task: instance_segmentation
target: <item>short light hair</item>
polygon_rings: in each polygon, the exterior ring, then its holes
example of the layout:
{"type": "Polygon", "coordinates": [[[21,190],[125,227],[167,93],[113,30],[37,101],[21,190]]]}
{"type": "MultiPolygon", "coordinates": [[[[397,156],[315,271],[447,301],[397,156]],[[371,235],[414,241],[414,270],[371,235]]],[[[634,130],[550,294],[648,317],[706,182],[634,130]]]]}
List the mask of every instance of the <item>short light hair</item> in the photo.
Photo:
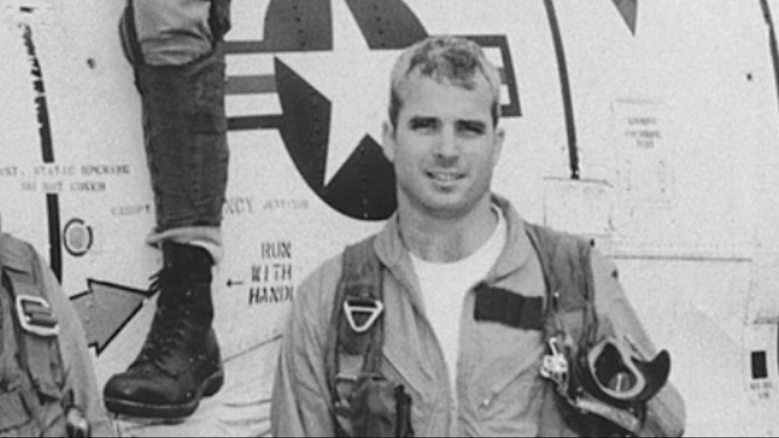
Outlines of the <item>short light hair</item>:
{"type": "Polygon", "coordinates": [[[409,47],[400,56],[392,69],[389,111],[389,117],[393,127],[397,128],[398,117],[403,103],[400,93],[401,87],[413,72],[418,71],[421,76],[431,78],[440,83],[446,83],[470,90],[474,89],[476,85],[475,77],[481,73],[486,79],[493,97],[492,110],[493,123],[497,126],[500,116],[500,91],[501,83],[499,71],[486,57],[481,47],[473,41],[461,37],[445,36],[437,36],[425,39],[409,47]]]}

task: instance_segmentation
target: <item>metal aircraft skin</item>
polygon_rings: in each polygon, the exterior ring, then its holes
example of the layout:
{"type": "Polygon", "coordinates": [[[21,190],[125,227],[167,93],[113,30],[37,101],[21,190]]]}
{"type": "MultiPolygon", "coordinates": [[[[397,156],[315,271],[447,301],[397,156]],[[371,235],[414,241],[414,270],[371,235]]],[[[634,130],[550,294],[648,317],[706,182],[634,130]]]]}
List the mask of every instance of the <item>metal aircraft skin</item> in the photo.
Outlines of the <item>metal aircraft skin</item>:
{"type": "MultiPolygon", "coordinates": [[[[390,67],[401,49],[428,35],[455,34],[475,39],[501,71],[506,142],[493,189],[513,201],[525,219],[594,238],[598,248],[618,265],[624,290],[658,346],[671,352],[671,379],[687,403],[687,436],[779,436],[779,155],[779,59],[773,18],[779,11],[779,0],[595,0],[584,2],[552,0],[233,0],[233,28],[227,37],[230,173],[224,225],[226,256],[216,276],[216,328],[223,345],[228,377],[224,389],[188,419],[173,425],[135,418],[118,418],[122,433],[135,436],[267,434],[270,391],[282,326],[300,281],[344,246],[378,230],[395,208],[393,172],[380,151],[381,123],[386,117],[390,67]]],[[[0,209],[3,230],[31,241],[47,258],[83,319],[101,382],[126,367],[141,345],[156,304],[147,291],[149,276],[159,268],[159,254],[143,243],[155,220],[140,119],[140,101],[118,39],[117,24],[125,0],[0,0],[0,209]]]]}

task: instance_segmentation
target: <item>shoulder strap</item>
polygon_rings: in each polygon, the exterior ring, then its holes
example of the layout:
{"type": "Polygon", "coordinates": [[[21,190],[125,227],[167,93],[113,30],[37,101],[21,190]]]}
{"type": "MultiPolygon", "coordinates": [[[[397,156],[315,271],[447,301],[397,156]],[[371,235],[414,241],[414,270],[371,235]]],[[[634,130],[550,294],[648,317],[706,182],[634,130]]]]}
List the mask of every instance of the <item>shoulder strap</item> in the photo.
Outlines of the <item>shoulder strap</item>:
{"type": "MultiPolygon", "coordinates": [[[[592,342],[597,330],[597,317],[595,313],[593,283],[590,260],[590,245],[582,239],[533,224],[525,223],[526,231],[539,257],[545,283],[547,300],[545,314],[545,342],[561,334],[574,342],[570,347],[574,350],[567,355],[568,361],[576,355],[576,350],[588,342],[592,342]]],[[[580,431],[586,431],[586,425],[551,383],[545,386],[543,406],[540,419],[538,436],[580,436],[580,431]]]]}
{"type": "MultiPolygon", "coordinates": [[[[345,248],[342,259],[342,273],[336,290],[330,326],[330,338],[326,364],[328,381],[337,418],[339,413],[349,409],[349,400],[359,375],[380,375],[383,340],[384,341],[382,267],[374,249],[374,238],[370,238],[345,248]]],[[[341,429],[349,429],[347,425],[338,417],[341,429]]]]}
{"type": "Polygon", "coordinates": [[[10,292],[16,305],[12,312],[17,318],[17,343],[21,351],[19,356],[23,366],[28,372],[35,388],[40,394],[59,400],[61,396],[60,389],[64,381],[64,373],[58,339],[59,325],[52,310],[43,282],[43,273],[34,250],[31,245],[5,234],[0,234],[0,262],[3,286],[10,292]]]}
{"type": "MultiPolygon", "coordinates": [[[[573,341],[566,355],[570,364],[577,360],[580,351],[586,351],[602,337],[613,334],[613,329],[609,323],[599,323],[594,304],[594,282],[591,264],[591,245],[586,240],[538,226],[527,224],[528,234],[539,255],[545,279],[549,301],[547,308],[545,335],[547,340],[561,333],[573,341]]],[[[604,422],[603,418],[618,419],[625,414],[621,409],[595,400],[583,400],[576,397],[576,403],[581,409],[587,401],[586,411],[595,415],[581,415],[580,409],[574,410],[550,384],[545,388],[545,399],[541,414],[539,436],[601,436],[613,427],[610,422],[604,422]]],[[[579,378],[572,369],[570,388],[577,386],[573,381],[579,378]]],[[[637,420],[631,413],[623,425],[637,420]]]]}
{"type": "Polygon", "coordinates": [[[545,337],[549,339],[561,331],[568,333],[581,346],[588,343],[594,343],[596,339],[598,323],[594,305],[594,283],[591,265],[591,243],[582,238],[525,222],[527,233],[539,257],[543,272],[547,295],[545,337]]]}

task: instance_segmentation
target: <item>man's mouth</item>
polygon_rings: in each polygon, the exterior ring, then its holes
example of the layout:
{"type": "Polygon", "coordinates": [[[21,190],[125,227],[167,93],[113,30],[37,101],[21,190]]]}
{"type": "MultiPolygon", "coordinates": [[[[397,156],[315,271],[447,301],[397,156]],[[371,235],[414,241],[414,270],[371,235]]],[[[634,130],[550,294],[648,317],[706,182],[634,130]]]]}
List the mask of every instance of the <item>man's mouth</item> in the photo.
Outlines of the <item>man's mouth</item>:
{"type": "Polygon", "coordinates": [[[462,173],[452,172],[428,171],[427,174],[428,177],[435,181],[445,183],[449,183],[457,181],[462,179],[466,176],[462,173]]]}

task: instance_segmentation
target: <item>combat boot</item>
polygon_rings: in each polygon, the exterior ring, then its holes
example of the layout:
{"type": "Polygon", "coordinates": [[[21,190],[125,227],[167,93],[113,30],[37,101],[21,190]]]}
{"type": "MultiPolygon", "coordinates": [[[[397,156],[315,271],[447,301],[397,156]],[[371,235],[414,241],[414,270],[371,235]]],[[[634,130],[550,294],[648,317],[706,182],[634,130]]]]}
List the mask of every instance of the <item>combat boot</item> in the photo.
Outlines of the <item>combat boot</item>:
{"type": "Polygon", "coordinates": [[[113,376],[108,382],[104,390],[104,396],[107,409],[112,412],[125,415],[158,418],[177,418],[189,416],[196,410],[202,397],[214,395],[223,386],[224,376],[218,343],[212,325],[214,314],[211,292],[212,270],[214,262],[209,252],[200,247],[166,241],[163,245],[164,266],[155,276],[151,289],[159,292],[158,305],[151,328],[139,355],[126,372],[113,376]]]}

